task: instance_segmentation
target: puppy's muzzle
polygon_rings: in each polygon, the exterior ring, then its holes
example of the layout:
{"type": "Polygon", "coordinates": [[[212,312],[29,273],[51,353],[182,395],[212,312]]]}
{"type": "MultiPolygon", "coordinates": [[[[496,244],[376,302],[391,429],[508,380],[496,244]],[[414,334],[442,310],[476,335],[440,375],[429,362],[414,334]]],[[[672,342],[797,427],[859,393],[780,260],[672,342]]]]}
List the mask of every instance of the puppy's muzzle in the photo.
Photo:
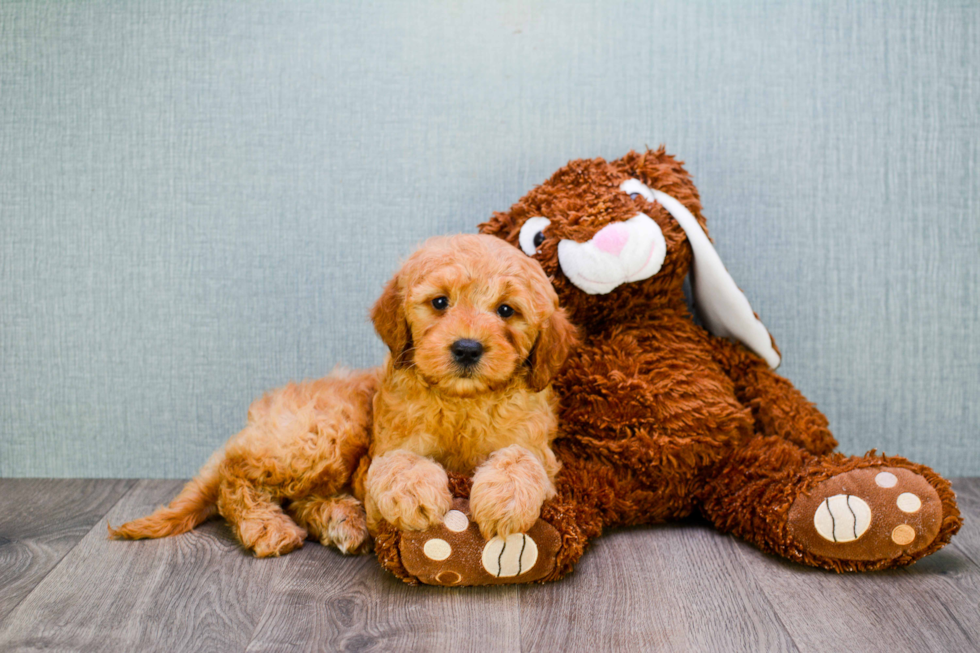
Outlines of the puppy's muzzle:
{"type": "Polygon", "coordinates": [[[482,344],[476,340],[468,339],[461,339],[454,342],[450,348],[451,353],[455,362],[465,368],[470,368],[477,364],[482,356],[484,349],[482,344]]]}

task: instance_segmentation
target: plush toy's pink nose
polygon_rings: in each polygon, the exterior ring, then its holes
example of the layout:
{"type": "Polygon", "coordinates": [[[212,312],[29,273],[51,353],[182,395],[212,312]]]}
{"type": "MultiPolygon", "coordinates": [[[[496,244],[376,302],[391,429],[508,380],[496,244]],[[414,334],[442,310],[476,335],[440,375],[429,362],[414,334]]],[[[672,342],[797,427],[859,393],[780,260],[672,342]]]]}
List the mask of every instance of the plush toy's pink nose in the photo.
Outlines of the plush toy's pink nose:
{"type": "Polygon", "coordinates": [[[611,223],[602,229],[593,237],[592,242],[602,251],[618,256],[629,239],[629,230],[623,223],[611,223]]]}

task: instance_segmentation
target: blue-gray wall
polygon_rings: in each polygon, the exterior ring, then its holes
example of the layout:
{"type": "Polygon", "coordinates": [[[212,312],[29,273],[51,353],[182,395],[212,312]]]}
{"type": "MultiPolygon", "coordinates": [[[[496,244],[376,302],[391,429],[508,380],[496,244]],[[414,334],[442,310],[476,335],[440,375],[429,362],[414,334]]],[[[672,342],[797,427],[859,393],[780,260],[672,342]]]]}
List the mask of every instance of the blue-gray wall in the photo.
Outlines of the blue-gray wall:
{"type": "Polygon", "coordinates": [[[781,370],[827,413],[846,452],[877,448],[921,460],[951,475],[980,474],[980,298],[980,2],[618,2],[212,2],[205,0],[121,0],[117,2],[3,2],[0,9],[0,475],[181,477],[192,474],[211,450],[242,425],[249,399],[285,380],[322,375],[338,361],[359,367],[379,362],[384,352],[366,320],[367,309],[400,257],[427,235],[472,230],[494,210],[503,210],[570,158],[616,155],[663,142],[686,161],[699,186],[720,254],[780,344],[786,360],[781,370]]]}

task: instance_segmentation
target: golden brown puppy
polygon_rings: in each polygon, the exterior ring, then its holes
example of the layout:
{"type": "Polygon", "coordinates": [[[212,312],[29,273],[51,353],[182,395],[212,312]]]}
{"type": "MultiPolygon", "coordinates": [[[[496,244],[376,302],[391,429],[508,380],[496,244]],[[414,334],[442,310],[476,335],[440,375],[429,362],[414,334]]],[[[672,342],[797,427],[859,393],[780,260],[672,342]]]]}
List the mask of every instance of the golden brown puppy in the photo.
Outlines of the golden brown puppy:
{"type": "Polygon", "coordinates": [[[290,384],[266,395],[249,406],[247,427],[228,441],[170,503],[151,514],[108,531],[116,539],[158,538],[188,532],[217,512],[229,522],[242,545],[259,557],[282,555],[302,546],[307,536],[348,553],[358,553],[370,548],[363,507],[350,493],[350,476],[367,450],[371,424],[371,404],[377,385],[377,369],[352,373],[340,370],[322,379],[290,384]]]}
{"type": "Polygon", "coordinates": [[[553,480],[559,466],[549,445],[556,435],[555,398],[549,385],[575,341],[575,332],[558,305],[557,294],[538,263],[501,240],[480,234],[431,239],[405,262],[371,312],[376,329],[391,350],[374,403],[374,430],[364,490],[369,528],[373,530],[382,518],[398,528],[420,531],[439,522],[452,505],[446,470],[474,476],[469,511],[486,538],[526,531],[538,518],[542,503],[554,494],[553,480]]]}
{"type": "Polygon", "coordinates": [[[555,433],[554,400],[548,384],[567,354],[575,334],[557,305],[557,297],[539,264],[497,238],[473,235],[434,239],[408,260],[371,312],[377,329],[394,354],[383,368],[352,373],[340,371],[322,379],[290,384],[263,397],[249,406],[247,426],[218,451],[168,506],[109,531],[117,539],[158,538],[187,532],[217,513],[227,519],[242,545],[259,557],[283,555],[301,546],[307,536],[351,554],[366,551],[370,543],[363,504],[351,494],[351,478],[368,449],[372,431],[372,401],[379,407],[375,426],[382,432],[371,447],[377,459],[370,469],[374,521],[382,514],[398,526],[422,528],[442,517],[450,505],[445,470],[477,472],[472,503],[474,517],[489,535],[522,531],[535,521],[542,501],[554,491],[552,481],[558,466],[548,446],[555,433]],[[386,379],[376,398],[380,374],[386,379]]]}

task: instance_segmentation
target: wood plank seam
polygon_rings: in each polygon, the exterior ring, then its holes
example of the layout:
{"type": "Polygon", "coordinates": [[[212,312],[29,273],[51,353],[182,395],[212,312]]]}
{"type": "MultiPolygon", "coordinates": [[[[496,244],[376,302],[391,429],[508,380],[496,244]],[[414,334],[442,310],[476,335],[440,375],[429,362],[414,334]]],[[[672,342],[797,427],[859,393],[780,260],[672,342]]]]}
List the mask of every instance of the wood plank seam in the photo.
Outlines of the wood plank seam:
{"type": "MultiPolygon", "coordinates": [[[[263,624],[263,620],[273,599],[274,595],[270,593],[269,597],[255,622],[250,633],[248,640],[241,650],[245,653],[250,650],[263,624]]],[[[286,571],[285,569],[282,574],[285,575],[286,571]]]]}
{"type": "MultiPolygon", "coordinates": [[[[761,599],[764,606],[769,610],[771,615],[782,630],[787,638],[793,644],[794,650],[798,653],[803,650],[800,644],[793,636],[791,631],[784,622],[778,610],[776,610],[769,596],[755,577],[746,572],[746,577],[750,579],[755,595],[761,599]]],[[[732,553],[736,558],[740,558],[740,554],[735,549],[739,544],[739,540],[732,535],[732,553]]]]}
{"type": "Polygon", "coordinates": [[[119,496],[115,502],[105,510],[90,530],[85,532],[71,548],[65,551],[56,564],[51,567],[46,573],[37,580],[33,589],[18,600],[9,611],[4,619],[0,619],[0,625],[17,612],[17,610],[23,602],[33,595],[51,573],[60,568],[66,557],[91,533],[100,526],[106,515],[127,496],[133,491],[137,484],[137,479],[126,479],[130,484],[127,490],[119,496]]]}

